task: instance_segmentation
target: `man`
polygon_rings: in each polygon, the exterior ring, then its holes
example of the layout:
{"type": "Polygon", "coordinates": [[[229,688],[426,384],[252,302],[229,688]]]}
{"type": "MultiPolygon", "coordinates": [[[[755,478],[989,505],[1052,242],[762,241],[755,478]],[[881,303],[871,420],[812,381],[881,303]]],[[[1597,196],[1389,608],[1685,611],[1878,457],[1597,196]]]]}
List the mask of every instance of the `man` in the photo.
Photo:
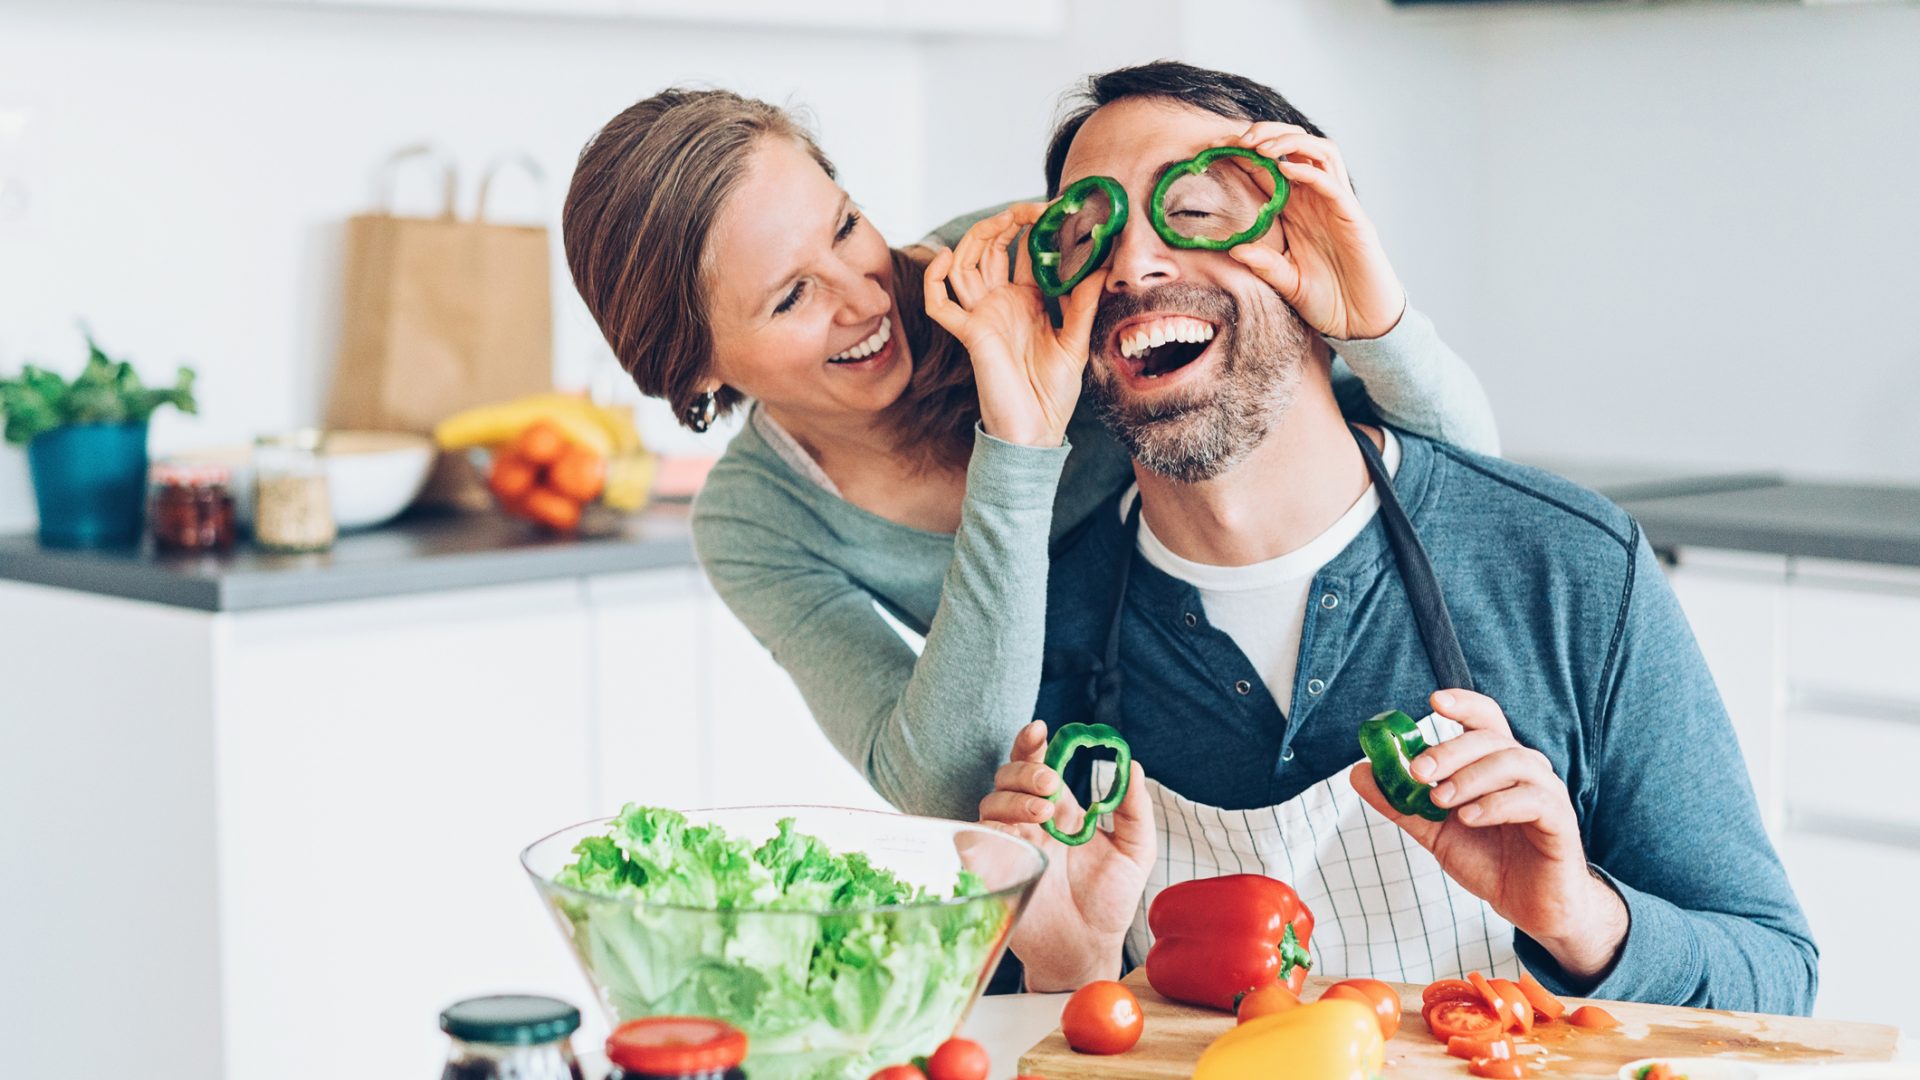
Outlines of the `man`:
{"type": "MultiPolygon", "coordinates": [[[[1119,725],[1142,767],[1111,827],[1081,848],[1046,842],[1054,863],[1013,940],[1032,989],[1059,989],[1114,975],[1146,947],[1142,896],[1185,878],[1246,871],[1287,879],[1318,916],[1312,943],[1318,973],[1420,980],[1522,963],[1555,992],[1697,1006],[1804,1014],[1814,998],[1817,952],[1760,818],[1730,724],[1684,618],[1635,522],[1605,499],[1553,476],[1383,428],[1350,429],[1330,392],[1327,347],[1274,292],[1284,227],[1232,253],[1169,247],[1139,213],[1114,240],[1086,378],[1105,421],[1134,453],[1137,485],[1054,558],[1049,598],[1048,676],[1036,712],[1048,727],[1099,719],[1119,725]],[[1412,771],[1449,813],[1442,823],[1395,813],[1358,757],[1357,725],[1389,708],[1438,713],[1465,731],[1417,757],[1412,771]],[[1174,319],[1212,331],[1203,349],[1156,332],[1174,319]]],[[[1085,176],[1113,177],[1142,208],[1164,169],[1266,121],[1291,183],[1347,184],[1336,150],[1276,92],[1234,76],[1164,62],[1099,75],[1055,135],[1046,161],[1050,194],[1085,176]]],[[[981,814],[1040,838],[1037,821],[1077,824],[1077,799],[1045,800],[1062,782],[1040,763],[1046,733],[1038,721],[1021,734],[981,814]]]]}

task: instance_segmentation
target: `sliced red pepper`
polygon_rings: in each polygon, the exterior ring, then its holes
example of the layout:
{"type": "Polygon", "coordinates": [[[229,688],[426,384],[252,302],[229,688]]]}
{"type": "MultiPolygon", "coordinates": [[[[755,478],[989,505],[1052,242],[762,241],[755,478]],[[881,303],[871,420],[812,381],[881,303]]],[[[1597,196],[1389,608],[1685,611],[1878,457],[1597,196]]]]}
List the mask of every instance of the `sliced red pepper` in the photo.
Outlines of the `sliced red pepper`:
{"type": "Polygon", "coordinates": [[[1278,982],[1298,996],[1311,963],[1308,948],[1314,919],[1293,889],[1284,883],[1262,875],[1240,874],[1182,882],[1162,890],[1149,909],[1148,922],[1155,939],[1145,962],[1149,984],[1168,999],[1232,1011],[1235,997],[1248,989],[1278,982]]]}

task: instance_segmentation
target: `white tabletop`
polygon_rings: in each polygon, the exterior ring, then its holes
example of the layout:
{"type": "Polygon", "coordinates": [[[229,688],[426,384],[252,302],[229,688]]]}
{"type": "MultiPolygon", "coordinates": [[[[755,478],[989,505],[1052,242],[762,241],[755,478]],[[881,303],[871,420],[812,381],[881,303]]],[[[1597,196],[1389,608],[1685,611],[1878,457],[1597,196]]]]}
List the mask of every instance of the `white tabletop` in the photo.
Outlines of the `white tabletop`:
{"type": "Polygon", "coordinates": [[[962,1035],[980,1043],[988,1052],[992,1065],[990,1080],[1012,1080],[1016,1075],[1020,1056],[1052,1031],[1058,1024],[1061,1011],[1070,994],[1060,993],[984,996],[979,999],[961,1030],[962,1035]]]}

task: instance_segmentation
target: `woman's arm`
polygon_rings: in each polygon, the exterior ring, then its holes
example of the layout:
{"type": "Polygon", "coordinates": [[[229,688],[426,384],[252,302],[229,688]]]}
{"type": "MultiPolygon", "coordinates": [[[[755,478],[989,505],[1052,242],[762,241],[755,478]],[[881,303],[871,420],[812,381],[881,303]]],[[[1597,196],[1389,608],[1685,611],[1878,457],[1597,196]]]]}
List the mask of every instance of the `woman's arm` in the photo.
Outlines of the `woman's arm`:
{"type": "Polygon", "coordinates": [[[1408,431],[1494,457],[1500,451],[1497,424],[1483,388],[1467,364],[1441,339],[1432,321],[1409,305],[1393,328],[1380,337],[1369,339],[1328,339],[1337,356],[1333,371],[1336,394],[1343,402],[1350,400],[1345,388],[1357,381],[1383,420],[1408,431]]]}
{"type": "MultiPolygon", "coordinates": [[[[779,513],[779,489],[747,469],[716,473],[694,510],[694,538],[701,561],[720,596],[793,678],[822,730],[881,796],[906,813],[973,820],[1013,737],[1030,718],[1041,666],[1049,531],[1054,493],[1068,447],[1026,447],[1003,442],[977,429],[965,500],[939,602],[919,656],[878,611],[873,595],[849,574],[808,549],[803,535],[827,527],[802,511],[779,513]]],[[[904,553],[875,550],[874,561],[911,557],[904,553]]]]}

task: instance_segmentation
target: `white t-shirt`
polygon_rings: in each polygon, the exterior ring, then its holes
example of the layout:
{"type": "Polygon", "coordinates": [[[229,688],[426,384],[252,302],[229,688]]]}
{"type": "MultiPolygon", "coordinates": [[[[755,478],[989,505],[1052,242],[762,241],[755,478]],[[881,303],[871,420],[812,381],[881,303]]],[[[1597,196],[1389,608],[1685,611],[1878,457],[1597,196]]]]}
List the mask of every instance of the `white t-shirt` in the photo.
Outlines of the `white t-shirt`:
{"type": "MultiPolygon", "coordinates": [[[[1303,627],[1314,576],[1357,537],[1375,517],[1380,504],[1376,488],[1371,483],[1357,501],[1325,531],[1300,548],[1265,561],[1242,566],[1217,566],[1190,561],[1170,551],[1151,531],[1143,515],[1136,545],[1148,562],[1168,575],[1194,586],[1200,594],[1206,618],[1235,642],[1257,671],[1284,715],[1289,713],[1303,627]]],[[[1384,429],[1383,461],[1390,477],[1396,473],[1400,458],[1399,444],[1390,429],[1384,429]]],[[[1121,515],[1127,514],[1139,491],[1135,485],[1121,498],[1121,515]]]]}

